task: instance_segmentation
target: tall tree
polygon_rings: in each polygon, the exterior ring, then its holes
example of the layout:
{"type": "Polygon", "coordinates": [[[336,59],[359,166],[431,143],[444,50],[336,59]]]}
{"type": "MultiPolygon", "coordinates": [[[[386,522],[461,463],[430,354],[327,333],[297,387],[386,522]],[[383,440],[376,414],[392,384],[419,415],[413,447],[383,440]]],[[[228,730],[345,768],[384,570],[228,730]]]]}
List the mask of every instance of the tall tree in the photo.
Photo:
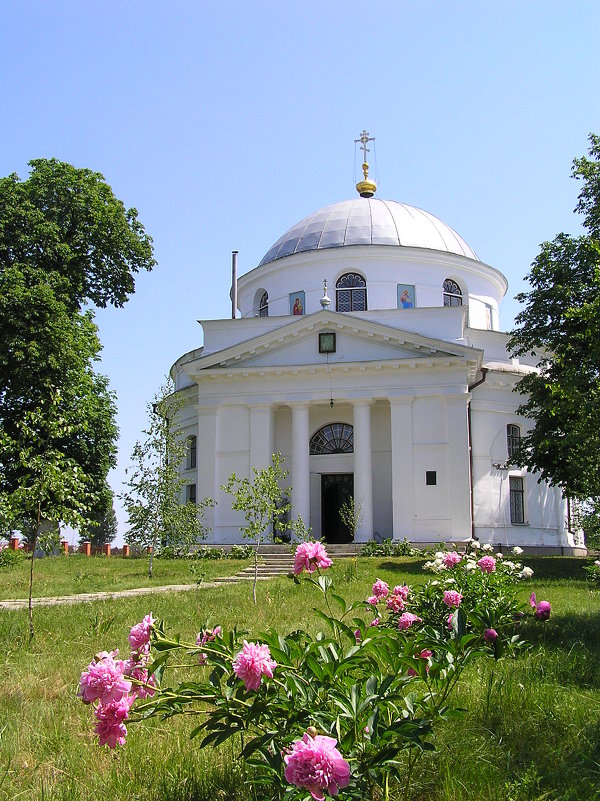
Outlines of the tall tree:
{"type": "Polygon", "coordinates": [[[532,289],[516,297],[526,307],[518,314],[509,347],[515,355],[537,354],[539,372],[527,375],[517,384],[517,390],[527,397],[518,412],[534,422],[533,430],[523,437],[518,460],[551,484],[561,487],[568,498],[588,498],[600,496],[600,330],[600,137],[591,134],[589,156],[573,160],[572,176],[583,183],[575,211],[583,216],[584,235],[576,236],[560,233],[552,242],[544,242],[527,278],[532,289]]]}
{"type": "MultiPolygon", "coordinates": [[[[115,402],[106,378],[93,372],[93,363],[99,359],[100,345],[89,304],[122,306],[135,288],[134,275],[142,269],[150,270],[154,264],[151,240],[137,218],[137,210],[127,208],[117,199],[100,174],[52,159],[30,161],[31,173],[24,182],[14,174],[0,180],[0,398],[0,431],[4,443],[0,458],[0,496],[14,508],[29,471],[20,455],[29,452],[32,437],[26,438],[24,423],[37,428],[40,441],[46,441],[41,416],[53,407],[53,398],[60,398],[61,419],[69,420],[55,448],[82,472],[94,497],[100,497],[105,488],[107,474],[115,459],[115,402]]],[[[22,527],[33,523],[30,510],[22,508],[22,527]]]]}
{"type": "Polygon", "coordinates": [[[182,397],[173,391],[173,385],[170,380],[160,390],[148,407],[149,427],[144,431],[145,439],[134,444],[131,458],[133,465],[127,472],[126,489],[122,496],[128,516],[128,529],[125,538],[130,545],[150,549],[149,577],[152,577],[154,555],[158,548],[165,545],[187,552],[190,547],[206,536],[207,529],[202,520],[204,510],[215,503],[211,498],[201,499],[197,504],[195,498],[183,498],[188,482],[181,476],[181,466],[188,453],[188,444],[177,422],[177,414],[182,407],[182,397]]]}
{"type": "Polygon", "coordinates": [[[122,201],[116,198],[101,174],[87,169],[81,169],[55,159],[39,159],[30,161],[31,172],[28,180],[20,181],[16,173],[0,180],[0,271],[12,266],[27,267],[26,276],[34,276],[39,270],[44,274],[57,273],[69,283],[65,297],[73,309],[80,309],[87,301],[103,308],[108,304],[121,307],[135,289],[134,274],[142,269],[151,270],[154,264],[152,241],[139,221],[136,208],[126,209],[122,201]]]}

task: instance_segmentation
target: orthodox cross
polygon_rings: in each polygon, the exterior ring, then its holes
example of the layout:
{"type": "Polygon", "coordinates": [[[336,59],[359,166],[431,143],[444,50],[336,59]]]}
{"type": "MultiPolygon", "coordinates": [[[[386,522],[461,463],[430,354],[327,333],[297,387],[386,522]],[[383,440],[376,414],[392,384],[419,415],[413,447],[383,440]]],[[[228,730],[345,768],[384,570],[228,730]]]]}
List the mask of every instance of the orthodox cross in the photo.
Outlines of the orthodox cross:
{"type": "Polygon", "coordinates": [[[370,141],[374,141],[376,137],[370,137],[368,132],[364,128],[359,138],[354,140],[355,143],[362,142],[360,150],[363,150],[363,160],[366,164],[367,160],[367,153],[371,151],[367,147],[367,143],[370,141]]]}

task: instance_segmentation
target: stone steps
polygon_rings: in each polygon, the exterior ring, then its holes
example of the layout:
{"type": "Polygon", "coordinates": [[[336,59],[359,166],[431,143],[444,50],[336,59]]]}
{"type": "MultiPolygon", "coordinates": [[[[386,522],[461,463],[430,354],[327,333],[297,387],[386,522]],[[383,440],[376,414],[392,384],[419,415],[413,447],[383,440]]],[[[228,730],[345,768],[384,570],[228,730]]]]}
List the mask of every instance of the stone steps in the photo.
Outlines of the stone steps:
{"type": "MultiPolygon", "coordinates": [[[[272,578],[289,575],[293,572],[294,554],[295,546],[287,545],[269,545],[260,545],[258,564],[257,578],[262,581],[272,578]]],[[[353,544],[342,544],[340,545],[326,545],[328,555],[334,560],[344,558],[354,558],[358,553],[358,548],[353,544]]],[[[219,577],[212,580],[220,583],[254,581],[254,565],[252,559],[250,564],[234,576],[226,577],[219,577]]]]}

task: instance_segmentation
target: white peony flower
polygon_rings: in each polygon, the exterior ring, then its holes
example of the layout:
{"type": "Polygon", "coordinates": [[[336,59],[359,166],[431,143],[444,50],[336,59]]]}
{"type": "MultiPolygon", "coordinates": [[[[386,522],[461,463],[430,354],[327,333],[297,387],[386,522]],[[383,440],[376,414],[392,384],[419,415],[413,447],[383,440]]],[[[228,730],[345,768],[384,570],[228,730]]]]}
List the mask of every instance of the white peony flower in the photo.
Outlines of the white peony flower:
{"type": "Polygon", "coordinates": [[[486,552],[490,552],[493,551],[493,547],[492,544],[488,543],[486,543],[481,546],[482,550],[486,552]]]}
{"type": "Polygon", "coordinates": [[[477,566],[475,561],[469,560],[464,564],[464,569],[468,571],[472,571],[477,569],[477,566]]]}
{"type": "Polygon", "coordinates": [[[519,575],[523,578],[531,578],[534,572],[530,567],[524,566],[519,575]]]}
{"type": "Polygon", "coordinates": [[[510,561],[504,561],[503,563],[506,568],[511,571],[515,570],[516,568],[516,564],[510,561]]]}
{"type": "Polygon", "coordinates": [[[456,580],[453,578],[448,578],[443,582],[446,584],[451,584],[456,583],[456,580]]]}
{"type": "Polygon", "coordinates": [[[523,549],[518,546],[514,546],[516,547],[513,547],[512,552],[513,555],[518,556],[522,554],[523,553],[523,549]]]}

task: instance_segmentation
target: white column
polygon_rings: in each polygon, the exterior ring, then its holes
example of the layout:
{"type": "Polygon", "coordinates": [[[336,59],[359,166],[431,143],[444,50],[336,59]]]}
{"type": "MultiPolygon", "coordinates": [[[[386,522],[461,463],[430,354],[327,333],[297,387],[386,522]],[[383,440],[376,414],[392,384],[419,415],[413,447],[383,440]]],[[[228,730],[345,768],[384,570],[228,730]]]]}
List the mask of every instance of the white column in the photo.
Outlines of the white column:
{"type": "Polygon", "coordinates": [[[354,441],[354,497],[356,506],[360,508],[360,519],[356,535],[356,542],[364,542],[373,538],[373,498],[372,475],[371,422],[371,399],[357,399],[352,401],[353,405],[354,441]]]}
{"type": "Polygon", "coordinates": [[[401,541],[405,538],[411,541],[414,535],[414,490],[413,437],[413,407],[414,396],[403,396],[390,399],[392,474],[393,539],[401,541]]]}
{"type": "MultiPolygon", "coordinates": [[[[217,472],[216,457],[216,439],[218,406],[196,406],[198,425],[196,449],[197,459],[196,493],[198,502],[208,497],[216,499],[218,488],[216,481],[217,472]]],[[[214,541],[215,509],[208,506],[204,513],[204,522],[211,530],[207,538],[209,542],[214,541]]]]}
{"type": "Polygon", "coordinates": [[[452,541],[465,539],[471,536],[471,476],[469,452],[468,425],[467,404],[471,395],[466,393],[445,396],[447,424],[447,449],[448,502],[450,507],[452,522],[452,541]]]}
{"type": "Polygon", "coordinates": [[[273,425],[272,404],[253,404],[250,407],[250,469],[254,468],[259,469],[267,468],[272,464],[273,448],[273,425]]]}
{"type": "Polygon", "coordinates": [[[292,411],[292,461],[291,474],[292,494],[291,501],[292,505],[291,514],[292,519],[301,516],[305,525],[310,527],[310,494],[309,471],[309,403],[294,403],[290,404],[292,411]]]}

